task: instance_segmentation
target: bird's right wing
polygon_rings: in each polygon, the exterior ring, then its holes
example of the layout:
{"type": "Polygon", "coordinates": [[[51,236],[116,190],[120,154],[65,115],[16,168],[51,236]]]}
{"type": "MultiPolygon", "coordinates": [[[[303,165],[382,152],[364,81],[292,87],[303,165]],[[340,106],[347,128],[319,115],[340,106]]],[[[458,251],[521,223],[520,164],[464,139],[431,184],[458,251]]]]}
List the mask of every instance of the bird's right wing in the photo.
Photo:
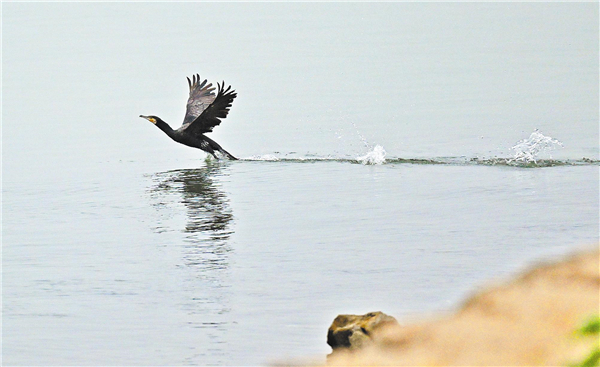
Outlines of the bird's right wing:
{"type": "Polygon", "coordinates": [[[183,125],[180,129],[184,130],[189,133],[194,135],[198,135],[210,132],[214,129],[213,128],[221,123],[221,119],[223,119],[227,116],[233,101],[236,97],[237,93],[229,87],[225,88],[225,82],[221,84],[217,83],[218,89],[217,95],[213,102],[193,121],[187,125],[183,125]]]}
{"type": "Polygon", "coordinates": [[[187,103],[186,114],[183,122],[183,126],[194,121],[214,101],[216,97],[213,92],[216,88],[212,86],[212,83],[207,84],[207,80],[201,81],[200,77],[197,73],[192,80],[187,78],[190,91],[189,97],[187,103]]]}

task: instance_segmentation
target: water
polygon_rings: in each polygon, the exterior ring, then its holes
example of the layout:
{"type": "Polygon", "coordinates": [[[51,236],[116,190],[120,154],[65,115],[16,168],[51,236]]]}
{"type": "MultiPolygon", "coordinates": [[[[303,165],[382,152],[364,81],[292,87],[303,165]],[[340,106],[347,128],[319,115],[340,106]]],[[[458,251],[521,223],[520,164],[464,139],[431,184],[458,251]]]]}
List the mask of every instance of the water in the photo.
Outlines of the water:
{"type": "Polygon", "coordinates": [[[3,3],[2,358],[5,365],[257,365],[289,358],[325,359],[327,328],[337,314],[381,310],[403,320],[430,312],[451,310],[488,280],[505,277],[537,261],[554,258],[598,243],[599,204],[598,97],[598,9],[596,4],[500,4],[186,3],[3,3]],[[214,82],[223,79],[239,91],[230,114],[211,136],[241,160],[215,162],[199,151],[178,145],[138,115],[154,113],[177,127],[184,113],[188,76],[198,73],[214,82]]]}
{"type": "Polygon", "coordinates": [[[530,135],[529,138],[519,141],[516,145],[511,148],[515,153],[513,158],[507,162],[516,162],[528,164],[532,163],[537,164],[537,157],[543,152],[549,152],[559,147],[564,147],[562,143],[559,141],[550,137],[544,136],[540,131],[536,130],[530,135]]]}

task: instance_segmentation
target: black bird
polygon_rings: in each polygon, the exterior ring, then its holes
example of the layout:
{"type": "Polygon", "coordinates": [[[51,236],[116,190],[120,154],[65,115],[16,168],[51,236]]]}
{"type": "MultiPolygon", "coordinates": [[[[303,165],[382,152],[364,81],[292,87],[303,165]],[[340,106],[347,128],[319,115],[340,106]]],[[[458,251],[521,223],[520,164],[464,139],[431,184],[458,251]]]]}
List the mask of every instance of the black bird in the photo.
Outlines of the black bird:
{"type": "Polygon", "coordinates": [[[186,114],[182,126],[174,130],[165,122],[157,116],[149,116],[139,115],[154,124],[176,142],[192,147],[200,149],[212,155],[218,159],[214,152],[218,152],[230,159],[237,160],[235,157],[225,150],[217,143],[203,134],[212,132],[213,128],[221,123],[220,119],[224,119],[227,115],[234,99],[237,95],[234,90],[231,90],[231,85],[225,89],[224,81],[222,84],[217,83],[217,92],[216,97],[213,91],[215,90],[211,83],[207,84],[207,80],[201,81],[200,77],[197,73],[191,80],[187,78],[190,91],[187,105],[186,114]]]}

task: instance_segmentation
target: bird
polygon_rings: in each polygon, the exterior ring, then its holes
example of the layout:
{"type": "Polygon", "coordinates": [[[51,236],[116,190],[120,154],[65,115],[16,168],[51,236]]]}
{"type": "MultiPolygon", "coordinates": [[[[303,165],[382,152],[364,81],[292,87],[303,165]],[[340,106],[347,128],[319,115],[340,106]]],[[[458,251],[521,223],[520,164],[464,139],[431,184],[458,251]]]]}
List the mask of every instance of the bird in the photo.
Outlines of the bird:
{"type": "Polygon", "coordinates": [[[192,80],[187,76],[189,88],[189,97],[187,103],[186,112],[182,126],[175,130],[159,117],[152,115],[147,116],[141,115],[139,116],[153,123],[173,140],[187,146],[200,149],[212,155],[215,159],[219,159],[215,153],[218,152],[232,161],[238,159],[221,147],[218,143],[203,134],[212,132],[213,128],[221,123],[221,119],[226,118],[233,101],[238,94],[229,86],[225,89],[225,82],[217,83],[217,94],[214,93],[215,87],[205,79],[202,81],[198,73],[192,76],[192,80]]]}

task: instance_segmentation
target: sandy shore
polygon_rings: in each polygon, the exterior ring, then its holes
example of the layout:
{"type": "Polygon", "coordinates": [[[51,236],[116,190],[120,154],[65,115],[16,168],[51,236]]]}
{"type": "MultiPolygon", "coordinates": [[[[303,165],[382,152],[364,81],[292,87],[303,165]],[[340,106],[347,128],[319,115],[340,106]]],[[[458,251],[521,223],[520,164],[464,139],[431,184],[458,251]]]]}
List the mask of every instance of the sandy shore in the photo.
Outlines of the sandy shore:
{"type": "Polygon", "coordinates": [[[537,266],[511,280],[491,286],[468,299],[457,312],[409,324],[399,320],[399,324],[389,323],[371,333],[366,333],[368,342],[362,341],[356,349],[345,346],[336,347],[327,360],[328,365],[489,365],[503,366],[580,364],[599,344],[598,333],[584,335],[574,331],[588,319],[598,315],[600,302],[600,252],[595,249],[570,256],[561,261],[537,266]]]}

